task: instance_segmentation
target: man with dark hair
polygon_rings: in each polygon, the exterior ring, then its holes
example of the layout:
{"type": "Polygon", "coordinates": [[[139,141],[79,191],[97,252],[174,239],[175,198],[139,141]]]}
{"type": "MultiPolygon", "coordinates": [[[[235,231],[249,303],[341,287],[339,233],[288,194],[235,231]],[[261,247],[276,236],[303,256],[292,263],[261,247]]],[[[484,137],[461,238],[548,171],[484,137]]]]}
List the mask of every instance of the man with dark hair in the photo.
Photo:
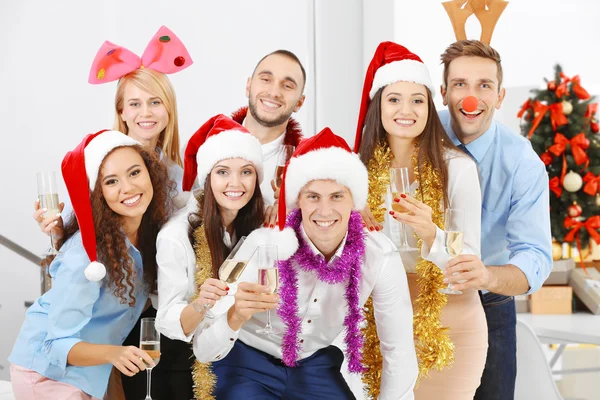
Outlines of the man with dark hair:
{"type": "MultiPolygon", "coordinates": [[[[263,151],[263,160],[267,177],[261,185],[261,191],[267,205],[275,204],[274,189],[271,180],[276,168],[277,156],[281,145],[288,145],[297,146],[302,137],[302,132],[298,123],[291,117],[292,113],[299,111],[303,104],[305,99],[303,92],[306,81],[306,72],[297,56],[288,50],[277,50],[263,57],[256,66],[251,77],[247,78],[246,95],[249,99],[248,106],[240,109],[232,114],[232,118],[237,122],[243,125],[261,142],[263,151]]],[[[271,224],[275,224],[275,209],[271,207],[272,213],[271,224]]]]}
{"type": "Polygon", "coordinates": [[[491,46],[475,40],[462,40],[450,45],[441,57],[444,68],[444,81],[440,91],[449,110],[438,113],[449,136],[458,147],[475,160],[478,166],[482,193],[482,228],[481,259],[473,255],[463,255],[453,258],[444,272],[446,279],[457,290],[474,288],[480,291],[488,325],[488,355],[480,386],[475,395],[476,400],[510,400],[514,398],[516,371],[516,316],[513,296],[533,292],[539,290],[552,268],[548,178],[544,165],[531,147],[529,141],[493,120],[494,109],[500,109],[505,93],[500,55],[491,46]]]}

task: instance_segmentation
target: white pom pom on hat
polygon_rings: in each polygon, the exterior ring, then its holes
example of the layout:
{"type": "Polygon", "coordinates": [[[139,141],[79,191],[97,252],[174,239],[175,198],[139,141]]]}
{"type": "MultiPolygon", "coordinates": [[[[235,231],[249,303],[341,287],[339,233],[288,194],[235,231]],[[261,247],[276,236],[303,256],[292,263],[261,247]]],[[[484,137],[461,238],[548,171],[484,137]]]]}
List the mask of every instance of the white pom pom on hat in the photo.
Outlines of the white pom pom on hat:
{"type": "Polygon", "coordinates": [[[252,246],[255,248],[262,245],[272,245],[277,246],[278,259],[283,261],[288,259],[295,254],[299,247],[299,243],[294,230],[290,228],[286,228],[282,230],[269,228],[259,228],[252,232],[248,239],[252,241],[252,246]]]}
{"type": "Polygon", "coordinates": [[[87,279],[91,281],[99,281],[103,279],[106,275],[106,269],[104,265],[97,261],[93,261],[85,268],[84,273],[87,279]]]}

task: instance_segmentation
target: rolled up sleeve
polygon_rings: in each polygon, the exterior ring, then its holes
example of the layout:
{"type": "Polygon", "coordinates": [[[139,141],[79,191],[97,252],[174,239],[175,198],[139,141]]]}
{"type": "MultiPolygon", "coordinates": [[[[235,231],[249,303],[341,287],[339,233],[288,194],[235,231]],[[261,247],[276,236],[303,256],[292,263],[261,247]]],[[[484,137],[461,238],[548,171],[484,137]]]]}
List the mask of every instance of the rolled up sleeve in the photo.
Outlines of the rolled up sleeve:
{"type": "Polygon", "coordinates": [[[81,341],[80,334],[83,329],[91,320],[95,304],[100,295],[102,281],[96,282],[89,281],[85,276],[84,271],[90,262],[82,245],[77,245],[68,249],[50,265],[50,272],[53,277],[53,291],[57,293],[48,312],[48,331],[42,345],[50,364],[54,365],[66,372],[68,355],[72,347],[81,341]]]}

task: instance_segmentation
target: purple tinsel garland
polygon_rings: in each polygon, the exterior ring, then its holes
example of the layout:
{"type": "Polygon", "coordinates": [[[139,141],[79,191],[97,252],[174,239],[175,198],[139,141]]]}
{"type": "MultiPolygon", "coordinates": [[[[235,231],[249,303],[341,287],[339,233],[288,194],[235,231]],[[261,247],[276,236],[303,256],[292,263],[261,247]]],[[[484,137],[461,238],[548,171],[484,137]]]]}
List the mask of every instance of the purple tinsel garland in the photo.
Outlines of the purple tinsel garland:
{"type": "Polygon", "coordinates": [[[365,248],[365,236],[363,230],[362,218],[358,212],[352,212],[349,221],[347,238],[341,257],[334,261],[332,267],[328,265],[322,257],[315,255],[300,233],[300,226],[302,219],[301,212],[297,208],[288,217],[285,225],[295,230],[299,243],[299,247],[296,253],[288,260],[279,262],[279,276],[280,282],[279,295],[281,299],[278,315],[286,326],[286,330],[282,342],[283,363],[291,367],[295,366],[301,346],[298,338],[301,331],[301,319],[298,315],[298,276],[297,271],[293,266],[294,261],[304,272],[315,272],[320,280],[332,285],[348,281],[346,288],[345,298],[348,306],[348,313],[344,319],[345,333],[346,354],[349,372],[360,373],[365,369],[362,364],[362,350],[364,342],[364,337],[358,327],[363,318],[359,301],[359,286],[361,275],[361,269],[365,248]]]}

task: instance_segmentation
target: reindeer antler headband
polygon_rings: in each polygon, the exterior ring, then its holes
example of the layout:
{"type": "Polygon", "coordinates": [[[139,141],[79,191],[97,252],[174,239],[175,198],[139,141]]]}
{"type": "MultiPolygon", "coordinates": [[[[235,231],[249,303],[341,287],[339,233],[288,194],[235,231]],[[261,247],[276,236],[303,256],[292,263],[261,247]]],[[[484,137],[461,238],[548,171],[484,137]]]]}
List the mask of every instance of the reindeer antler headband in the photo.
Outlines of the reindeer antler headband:
{"type": "Polygon", "coordinates": [[[479,21],[481,26],[481,34],[480,41],[486,44],[490,44],[493,31],[499,18],[508,4],[506,0],[450,0],[442,3],[452,23],[453,29],[457,40],[466,40],[465,22],[473,13],[479,21]]]}

